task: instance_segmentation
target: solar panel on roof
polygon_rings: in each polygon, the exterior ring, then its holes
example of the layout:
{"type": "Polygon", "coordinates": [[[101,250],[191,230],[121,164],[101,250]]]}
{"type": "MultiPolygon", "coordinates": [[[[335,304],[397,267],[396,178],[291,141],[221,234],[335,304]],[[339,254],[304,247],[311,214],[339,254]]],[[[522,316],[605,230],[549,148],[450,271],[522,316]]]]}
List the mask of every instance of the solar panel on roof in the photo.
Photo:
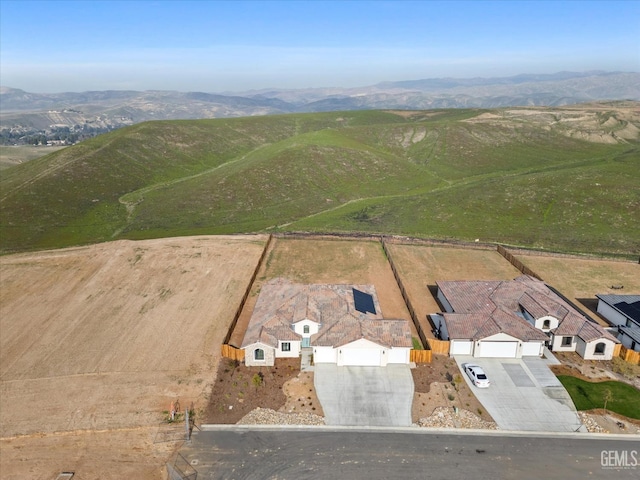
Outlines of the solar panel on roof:
{"type": "Polygon", "coordinates": [[[368,313],[376,314],[376,311],[373,298],[370,294],[360,291],[353,287],[353,293],[355,308],[358,312],[364,313],[368,313]]]}
{"type": "Polygon", "coordinates": [[[632,303],[622,302],[616,303],[614,306],[619,310],[625,314],[630,318],[640,323],[640,300],[632,303]]]}

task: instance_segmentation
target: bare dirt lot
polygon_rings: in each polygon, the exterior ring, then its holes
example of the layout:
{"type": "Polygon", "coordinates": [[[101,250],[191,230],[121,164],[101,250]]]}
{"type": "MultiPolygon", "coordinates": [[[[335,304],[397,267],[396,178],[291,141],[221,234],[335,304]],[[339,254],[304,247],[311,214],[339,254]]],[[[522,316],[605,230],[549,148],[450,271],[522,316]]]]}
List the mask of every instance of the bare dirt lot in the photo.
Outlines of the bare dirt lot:
{"type": "Polygon", "coordinates": [[[631,262],[576,258],[560,256],[545,256],[518,254],[517,258],[530,268],[546,282],[558,290],[570,300],[605,326],[610,325],[596,313],[597,307],[597,301],[596,294],[640,294],[640,264],[631,262]]]}
{"type": "MultiPolygon", "coordinates": [[[[518,277],[521,273],[499,254],[495,250],[471,249],[387,243],[387,246],[416,314],[421,322],[425,320],[428,314],[440,312],[440,308],[436,300],[436,281],[469,280],[508,280],[518,277]]],[[[431,328],[424,328],[425,335],[431,335],[431,328]]]]}
{"type": "Polygon", "coordinates": [[[74,469],[80,478],[121,478],[120,471],[111,471],[114,464],[130,458],[141,466],[135,478],[163,478],[162,462],[153,461],[168,453],[167,443],[153,443],[171,401],[178,397],[183,407],[193,402],[197,412],[204,410],[220,359],[220,346],[266,242],[266,236],[192,237],[134,242],[121,241],[87,247],[29,254],[12,255],[0,258],[0,314],[0,420],[2,435],[0,466],[3,478],[55,478],[55,472],[74,469]]]}

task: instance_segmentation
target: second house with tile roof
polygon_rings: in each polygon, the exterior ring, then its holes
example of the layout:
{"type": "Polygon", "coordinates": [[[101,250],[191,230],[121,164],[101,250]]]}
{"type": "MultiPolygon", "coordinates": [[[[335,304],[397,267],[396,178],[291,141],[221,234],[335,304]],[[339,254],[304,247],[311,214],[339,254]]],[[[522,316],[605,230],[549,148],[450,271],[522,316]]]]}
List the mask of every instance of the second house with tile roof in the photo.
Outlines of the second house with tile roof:
{"type": "Polygon", "coordinates": [[[437,282],[438,290],[437,297],[445,312],[431,316],[438,337],[450,341],[450,354],[467,355],[478,357],[518,358],[529,356],[541,356],[546,345],[553,351],[575,351],[585,359],[610,360],[613,356],[615,345],[620,342],[602,327],[582,314],[543,282],[532,277],[524,275],[510,281],[451,281],[437,282]]]}

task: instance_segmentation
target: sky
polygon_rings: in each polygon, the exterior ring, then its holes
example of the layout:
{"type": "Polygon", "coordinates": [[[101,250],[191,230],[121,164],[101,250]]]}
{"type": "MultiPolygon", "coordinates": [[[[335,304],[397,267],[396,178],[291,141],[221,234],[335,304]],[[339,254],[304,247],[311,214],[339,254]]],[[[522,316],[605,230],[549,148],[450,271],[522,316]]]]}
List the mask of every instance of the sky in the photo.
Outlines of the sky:
{"type": "Polygon", "coordinates": [[[0,85],[38,93],[98,90],[170,90],[224,93],[273,88],[357,87],[392,81],[448,77],[462,78],[511,76],[516,74],[598,70],[640,72],[640,0],[608,1],[515,1],[265,1],[94,1],[90,0],[56,1],[0,0],[0,85]]]}

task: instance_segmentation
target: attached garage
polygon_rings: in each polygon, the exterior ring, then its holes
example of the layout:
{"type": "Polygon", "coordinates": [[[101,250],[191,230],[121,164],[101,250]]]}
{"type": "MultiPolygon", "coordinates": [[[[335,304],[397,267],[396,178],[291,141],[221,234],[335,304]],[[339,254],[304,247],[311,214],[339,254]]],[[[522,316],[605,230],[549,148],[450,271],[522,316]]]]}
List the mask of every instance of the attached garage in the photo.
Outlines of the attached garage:
{"type": "Polygon", "coordinates": [[[523,342],[522,356],[535,356],[539,357],[542,353],[542,348],[543,342],[523,342]]]}
{"type": "Polygon", "coordinates": [[[479,357],[511,358],[517,358],[518,341],[480,341],[479,349],[477,347],[474,356],[479,357]]]}
{"type": "Polygon", "coordinates": [[[381,350],[371,349],[363,350],[365,349],[351,349],[343,348],[339,354],[338,363],[339,366],[380,366],[382,354],[381,350]]]}
{"type": "Polygon", "coordinates": [[[397,347],[393,347],[384,351],[383,355],[387,355],[387,364],[408,364],[410,361],[410,348],[397,347]]]}
{"type": "Polygon", "coordinates": [[[361,339],[342,346],[338,348],[337,366],[381,366],[385,364],[383,356],[386,348],[365,339],[361,339]]]}
{"type": "Polygon", "coordinates": [[[472,355],[473,342],[470,340],[452,340],[450,344],[450,355],[472,355]]]}

